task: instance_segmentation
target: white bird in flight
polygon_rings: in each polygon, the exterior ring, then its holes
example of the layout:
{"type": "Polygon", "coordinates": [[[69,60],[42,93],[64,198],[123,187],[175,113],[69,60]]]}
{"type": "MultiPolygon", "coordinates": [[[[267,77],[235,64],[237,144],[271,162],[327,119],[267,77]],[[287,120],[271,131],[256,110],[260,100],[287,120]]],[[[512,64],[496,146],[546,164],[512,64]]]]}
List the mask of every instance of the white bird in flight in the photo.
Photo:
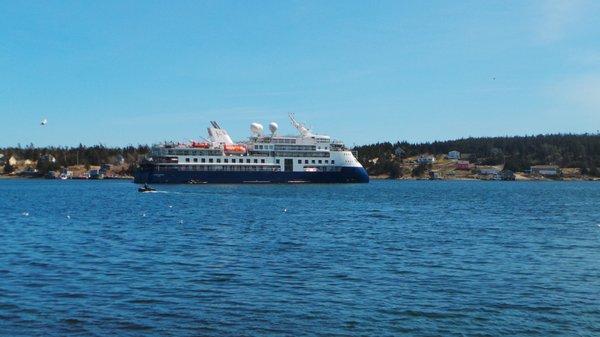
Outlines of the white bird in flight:
{"type": "Polygon", "coordinates": [[[41,126],[45,126],[47,123],[48,122],[46,118],[45,118],[41,120],[40,124],[41,126]]]}

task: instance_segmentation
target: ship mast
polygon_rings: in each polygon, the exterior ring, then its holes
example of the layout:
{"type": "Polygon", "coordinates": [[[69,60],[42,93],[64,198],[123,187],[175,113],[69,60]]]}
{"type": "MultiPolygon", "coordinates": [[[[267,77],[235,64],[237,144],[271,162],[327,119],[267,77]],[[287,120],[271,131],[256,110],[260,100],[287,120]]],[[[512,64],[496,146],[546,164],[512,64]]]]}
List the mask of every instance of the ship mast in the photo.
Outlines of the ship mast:
{"type": "Polygon", "coordinates": [[[288,115],[290,119],[292,124],[300,133],[303,137],[310,137],[314,136],[307,127],[303,124],[297,121],[292,113],[289,113],[288,115]]]}

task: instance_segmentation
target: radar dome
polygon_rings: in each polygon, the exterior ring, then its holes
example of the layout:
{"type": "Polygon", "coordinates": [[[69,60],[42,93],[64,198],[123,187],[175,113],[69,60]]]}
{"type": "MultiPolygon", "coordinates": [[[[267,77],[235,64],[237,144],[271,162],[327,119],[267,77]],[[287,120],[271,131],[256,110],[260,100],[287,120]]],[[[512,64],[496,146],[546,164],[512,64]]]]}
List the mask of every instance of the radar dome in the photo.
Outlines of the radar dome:
{"type": "Polygon", "coordinates": [[[269,129],[273,135],[274,134],[275,134],[278,128],[278,124],[274,122],[271,122],[269,125],[269,129]]]}
{"type": "Polygon", "coordinates": [[[253,133],[258,135],[262,134],[263,130],[263,126],[261,124],[257,123],[252,123],[250,127],[252,132],[253,133]]]}

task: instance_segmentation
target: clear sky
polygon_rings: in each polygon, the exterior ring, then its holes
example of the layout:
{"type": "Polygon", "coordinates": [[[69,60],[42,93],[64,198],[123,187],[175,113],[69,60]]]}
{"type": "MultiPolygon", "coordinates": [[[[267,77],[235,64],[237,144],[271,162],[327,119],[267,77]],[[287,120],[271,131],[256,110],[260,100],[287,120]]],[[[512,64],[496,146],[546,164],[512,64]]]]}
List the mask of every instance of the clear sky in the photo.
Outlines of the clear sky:
{"type": "Polygon", "coordinates": [[[350,145],[389,140],[428,141],[474,136],[516,135],[564,132],[596,132],[600,127],[600,1],[231,1],[22,1],[0,0],[0,146],[21,144],[52,145],[98,144],[117,145],[150,143],[167,139],[184,140],[204,136],[209,120],[218,120],[236,140],[248,136],[250,123],[277,121],[285,134],[293,131],[286,118],[290,111],[315,130],[343,140],[350,145]],[[38,126],[43,117],[49,119],[46,127],[38,126]]]}

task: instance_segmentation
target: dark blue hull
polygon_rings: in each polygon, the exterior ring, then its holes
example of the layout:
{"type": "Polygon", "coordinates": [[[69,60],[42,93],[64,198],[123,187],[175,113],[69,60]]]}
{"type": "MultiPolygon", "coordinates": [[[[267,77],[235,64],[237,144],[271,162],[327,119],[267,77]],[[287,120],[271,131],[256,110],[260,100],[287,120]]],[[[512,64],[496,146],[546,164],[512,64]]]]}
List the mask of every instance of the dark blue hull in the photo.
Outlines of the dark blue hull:
{"type": "Polygon", "coordinates": [[[141,168],[136,171],[134,182],[140,184],[144,183],[153,184],[161,183],[184,184],[220,183],[225,184],[252,183],[369,183],[369,178],[365,169],[361,167],[343,167],[340,171],[332,172],[278,172],[262,171],[252,172],[214,171],[163,171],[157,172],[152,168],[141,168]]]}

